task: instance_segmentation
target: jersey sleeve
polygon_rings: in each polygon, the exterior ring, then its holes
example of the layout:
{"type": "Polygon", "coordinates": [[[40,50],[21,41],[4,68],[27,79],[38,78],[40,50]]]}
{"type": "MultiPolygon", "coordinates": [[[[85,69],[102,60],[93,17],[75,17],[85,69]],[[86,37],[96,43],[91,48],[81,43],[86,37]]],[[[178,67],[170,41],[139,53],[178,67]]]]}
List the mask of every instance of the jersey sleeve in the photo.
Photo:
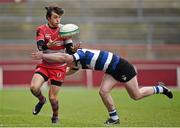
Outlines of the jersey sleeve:
{"type": "Polygon", "coordinates": [[[40,27],[38,27],[36,31],[36,41],[37,41],[43,40],[43,42],[45,37],[44,34],[43,29],[40,27]]]}
{"type": "Polygon", "coordinates": [[[75,62],[77,62],[80,58],[81,57],[77,54],[79,53],[74,53],[73,56],[75,62]]]}
{"type": "Polygon", "coordinates": [[[79,50],[75,53],[73,55],[75,61],[80,61],[84,59],[85,57],[85,52],[84,51],[80,49],[81,50],[79,50]]]}

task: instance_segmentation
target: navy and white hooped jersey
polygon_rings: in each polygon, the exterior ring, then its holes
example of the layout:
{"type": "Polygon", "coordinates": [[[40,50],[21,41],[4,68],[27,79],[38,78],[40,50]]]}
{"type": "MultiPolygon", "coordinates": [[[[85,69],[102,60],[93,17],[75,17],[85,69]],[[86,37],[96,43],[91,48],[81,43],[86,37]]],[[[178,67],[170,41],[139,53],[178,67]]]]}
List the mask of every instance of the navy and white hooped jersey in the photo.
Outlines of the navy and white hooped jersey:
{"type": "Polygon", "coordinates": [[[116,55],[113,54],[113,53],[106,51],[96,50],[86,49],[82,48],[84,49],[78,49],[76,53],[74,54],[73,55],[75,62],[78,64],[79,61],[82,67],[82,69],[89,69],[98,70],[102,70],[108,73],[112,73],[116,68],[116,67],[120,61],[120,57],[116,55]]]}

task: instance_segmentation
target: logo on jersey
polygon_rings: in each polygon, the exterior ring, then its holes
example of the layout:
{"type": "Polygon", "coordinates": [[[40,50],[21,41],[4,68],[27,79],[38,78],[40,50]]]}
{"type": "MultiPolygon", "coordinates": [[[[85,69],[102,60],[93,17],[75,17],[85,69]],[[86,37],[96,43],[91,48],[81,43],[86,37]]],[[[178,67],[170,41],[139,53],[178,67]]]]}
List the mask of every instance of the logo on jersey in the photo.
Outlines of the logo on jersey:
{"type": "Polygon", "coordinates": [[[57,76],[58,78],[61,77],[61,73],[57,73],[57,76]]]}
{"type": "Polygon", "coordinates": [[[51,39],[51,34],[45,34],[45,38],[47,39],[51,39]]]}
{"type": "Polygon", "coordinates": [[[121,77],[125,82],[127,79],[128,78],[124,75],[122,75],[121,77]]]}

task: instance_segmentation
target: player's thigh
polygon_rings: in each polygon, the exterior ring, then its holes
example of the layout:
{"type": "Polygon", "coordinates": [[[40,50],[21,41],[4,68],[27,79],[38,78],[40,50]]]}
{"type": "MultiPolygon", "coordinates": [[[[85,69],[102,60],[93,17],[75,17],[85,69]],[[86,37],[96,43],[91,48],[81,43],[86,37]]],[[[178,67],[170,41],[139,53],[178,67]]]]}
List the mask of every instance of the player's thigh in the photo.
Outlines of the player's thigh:
{"type": "Polygon", "coordinates": [[[135,75],[130,81],[126,82],[126,86],[125,84],[126,89],[130,96],[136,96],[140,94],[139,88],[138,85],[137,77],[135,75]]]}
{"type": "Polygon", "coordinates": [[[114,79],[111,75],[107,74],[105,74],[103,78],[101,83],[100,90],[107,91],[107,92],[111,90],[117,82],[118,81],[114,79]]]}
{"type": "Polygon", "coordinates": [[[43,84],[45,81],[43,77],[39,74],[35,73],[32,78],[31,83],[31,87],[39,89],[43,84]]]}

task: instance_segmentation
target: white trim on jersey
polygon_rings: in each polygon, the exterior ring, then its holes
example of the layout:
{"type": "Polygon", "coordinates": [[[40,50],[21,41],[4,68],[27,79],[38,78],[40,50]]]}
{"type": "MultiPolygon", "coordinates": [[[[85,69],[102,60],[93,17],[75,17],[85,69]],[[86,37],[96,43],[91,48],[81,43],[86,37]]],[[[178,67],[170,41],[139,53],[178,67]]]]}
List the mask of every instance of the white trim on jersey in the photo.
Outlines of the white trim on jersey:
{"type": "Polygon", "coordinates": [[[77,61],[81,58],[80,57],[76,52],[75,54],[73,54],[75,58],[76,62],[77,61]]]}
{"type": "Polygon", "coordinates": [[[107,58],[103,68],[104,71],[107,69],[112,59],[113,54],[110,52],[108,54],[108,58],[107,58]]]}
{"type": "Polygon", "coordinates": [[[90,68],[95,69],[95,66],[98,56],[99,58],[100,50],[88,50],[91,51],[94,53],[94,55],[91,60],[90,64],[90,68]],[[93,51],[94,51],[95,52],[93,52],[93,51]]]}
{"type": "Polygon", "coordinates": [[[84,49],[79,49],[85,53],[88,49],[82,48],[84,49]]]}

